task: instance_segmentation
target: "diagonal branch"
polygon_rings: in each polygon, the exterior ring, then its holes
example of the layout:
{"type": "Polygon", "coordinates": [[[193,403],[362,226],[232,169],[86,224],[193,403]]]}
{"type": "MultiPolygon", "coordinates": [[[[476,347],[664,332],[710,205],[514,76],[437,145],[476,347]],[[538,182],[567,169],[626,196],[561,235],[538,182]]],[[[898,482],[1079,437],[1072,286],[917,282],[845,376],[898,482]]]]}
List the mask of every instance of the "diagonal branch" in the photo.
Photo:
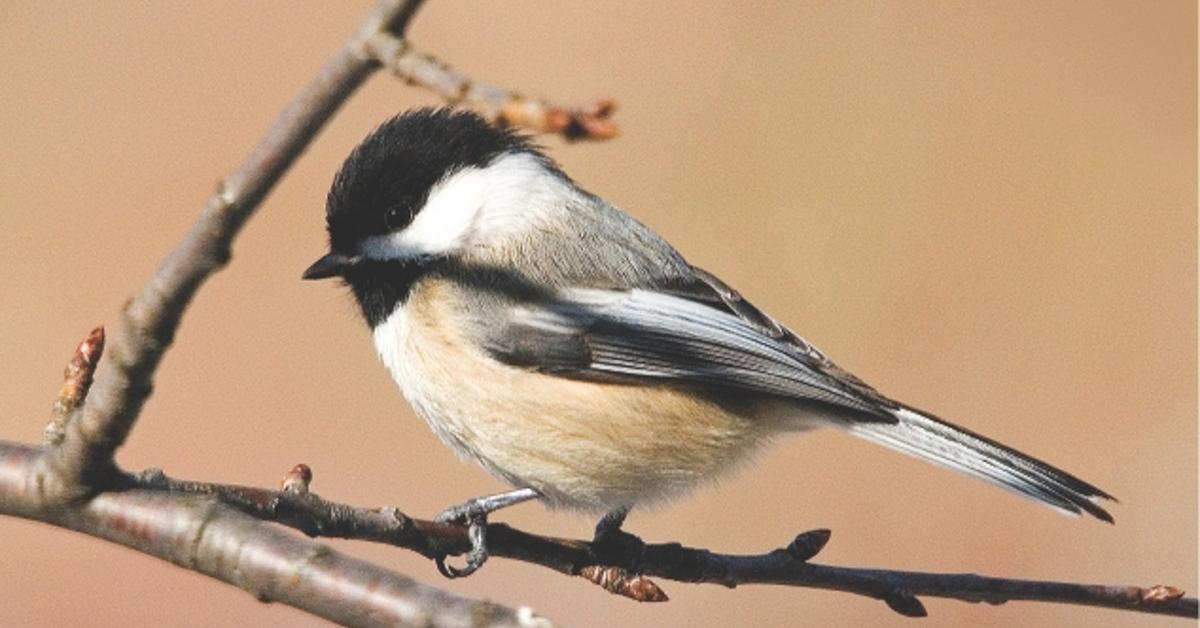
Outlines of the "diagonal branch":
{"type": "Polygon", "coordinates": [[[618,127],[609,119],[616,108],[615,100],[599,99],[583,107],[565,108],[543,100],[526,97],[512,90],[477,81],[453,69],[433,56],[413,49],[403,41],[386,32],[381,32],[367,41],[370,52],[398,77],[409,83],[434,91],[448,103],[470,106],[489,119],[500,124],[523,127],[539,133],[558,134],[569,140],[602,140],[614,138],[618,133],[618,127]]]}
{"type": "Polygon", "coordinates": [[[47,463],[64,482],[64,498],[76,497],[80,487],[94,487],[114,474],[113,454],[124,442],[153,387],[153,377],[162,356],[171,343],[186,308],[204,281],[229,262],[231,243],[264,198],[336,110],[379,65],[365,50],[365,42],[380,31],[401,37],[409,20],[421,4],[420,0],[385,0],[369,15],[361,29],[338,52],[287,107],[240,167],[220,184],[187,235],[165,259],[146,285],[124,308],[121,328],[109,350],[109,358],[101,367],[90,395],[78,419],[69,423],[60,445],[50,451],[47,463]]]}

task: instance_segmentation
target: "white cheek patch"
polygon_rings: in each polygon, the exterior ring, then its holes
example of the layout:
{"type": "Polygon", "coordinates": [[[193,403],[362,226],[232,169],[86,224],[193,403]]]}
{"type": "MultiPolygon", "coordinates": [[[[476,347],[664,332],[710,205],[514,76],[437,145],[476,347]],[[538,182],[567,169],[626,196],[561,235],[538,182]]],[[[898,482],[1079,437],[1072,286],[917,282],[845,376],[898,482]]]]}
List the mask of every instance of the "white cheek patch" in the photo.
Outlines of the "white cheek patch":
{"type": "Polygon", "coordinates": [[[467,240],[477,216],[486,200],[487,189],[485,171],[474,168],[469,168],[460,171],[441,181],[433,187],[426,202],[409,225],[401,231],[366,238],[362,244],[362,253],[369,258],[380,259],[402,260],[442,254],[458,248],[467,240]]]}
{"type": "Polygon", "coordinates": [[[401,231],[368,237],[362,242],[361,253],[368,258],[380,260],[405,260],[447,254],[464,248],[477,241],[486,240],[525,229],[549,211],[564,192],[570,193],[568,185],[548,172],[534,156],[524,153],[514,153],[499,158],[484,168],[465,168],[443,179],[433,186],[426,202],[409,225],[401,231]]]}

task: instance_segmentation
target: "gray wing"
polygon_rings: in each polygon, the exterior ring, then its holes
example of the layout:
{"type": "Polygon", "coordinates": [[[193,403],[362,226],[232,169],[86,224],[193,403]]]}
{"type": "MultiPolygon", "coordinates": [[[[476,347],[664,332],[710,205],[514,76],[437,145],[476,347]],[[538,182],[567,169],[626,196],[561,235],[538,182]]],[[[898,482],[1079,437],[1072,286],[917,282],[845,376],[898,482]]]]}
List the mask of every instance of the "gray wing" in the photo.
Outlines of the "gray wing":
{"type": "Polygon", "coordinates": [[[693,266],[691,270],[696,280],[682,285],[672,293],[716,307],[720,306],[770,337],[786,345],[814,369],[823,373],[883,408],[896,411],[900,405],[880,393],[861,379],[836,365],[814,346],[752,304],[733,288],[706,270],[693,266]]]}
{"type": "Polygon", "coordinates": [[[508,364],[572,378],[688,386],[699,385],[813,401],[860,413],[865,420],[896,423],[889,401],[856,379],[842,377],[843,373],[806,343],[745,302],[744,312],[729,304],[703,272],[696,277],[705,283],[689,287],[693,294],[676,291],[578,289],[564,292],[551,300],[509,305],[500,325],[492,327],[483,345],[495,358],[508,364]]]}

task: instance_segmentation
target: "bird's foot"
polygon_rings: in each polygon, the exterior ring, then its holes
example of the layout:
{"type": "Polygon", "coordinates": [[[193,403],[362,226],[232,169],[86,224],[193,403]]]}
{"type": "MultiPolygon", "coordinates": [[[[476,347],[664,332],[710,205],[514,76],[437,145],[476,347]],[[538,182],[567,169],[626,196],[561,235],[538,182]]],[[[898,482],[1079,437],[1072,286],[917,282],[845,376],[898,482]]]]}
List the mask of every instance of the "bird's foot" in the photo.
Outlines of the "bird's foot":
{"type": "Polygon", "coordinates": [[[487,560],[489,556],[486,535],[488,514],[505,507],[540,497],[539,493],[530,487],[502,493],[474,498],[446,509],[435,517],[436,522],[466,525],[471,548],[466,555],[466,565],[460,569],[446,563],[446,554],[435,558],[435,564],[442,575],[450,579],[465,577],[475,573],[487,560]]]}
{"type": "Polygon", "coordinates": [[[468,527],[468,538],[471,544],[471,548],[467,553],[465,566],[461,568],[450,565],[447,561],[447,555],[438,556],[434,559],[438,570],[444,577],[451,579],[465,577],[473,574],[485,563],[489,556],[486,541],[487,515],[483,513],[477,514],[464,521],[455,512],[449,520],[441,517],[459,506],[443,511],[434,521],[446,523],[465,523],[468,527]]]}
{"type": "Polygon", "coordinates": [[[631,572],[638,572],[645,558],[645,544],[639,537],[623,530],[622,526],[629,510],[626,506],[607,513],[597,524],[592,543],[592,551],[602,562],[622,567],[631,572]]]}

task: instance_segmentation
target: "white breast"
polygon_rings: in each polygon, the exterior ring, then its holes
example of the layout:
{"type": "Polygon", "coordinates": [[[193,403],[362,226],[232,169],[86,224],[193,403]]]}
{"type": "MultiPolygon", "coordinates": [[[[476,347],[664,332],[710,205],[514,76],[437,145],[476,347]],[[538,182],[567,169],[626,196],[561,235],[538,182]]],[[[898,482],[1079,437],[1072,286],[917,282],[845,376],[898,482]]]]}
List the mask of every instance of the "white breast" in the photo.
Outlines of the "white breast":
{"type": "Polygon", "coordinates": [[[426,420],[437,436],[460,456],[482,462],[477,454],[468,444],[471,440],[470,435],[464,432],[453,408],[447,408],[443,400],[445,393],[435,390],[436,383],[447,377],[446,366],[435,359],[430,361],[422,335],[415,334],[408,307],[402,306],[373,330],[373,339],[376,351],[416,413],[426,420]]]}

